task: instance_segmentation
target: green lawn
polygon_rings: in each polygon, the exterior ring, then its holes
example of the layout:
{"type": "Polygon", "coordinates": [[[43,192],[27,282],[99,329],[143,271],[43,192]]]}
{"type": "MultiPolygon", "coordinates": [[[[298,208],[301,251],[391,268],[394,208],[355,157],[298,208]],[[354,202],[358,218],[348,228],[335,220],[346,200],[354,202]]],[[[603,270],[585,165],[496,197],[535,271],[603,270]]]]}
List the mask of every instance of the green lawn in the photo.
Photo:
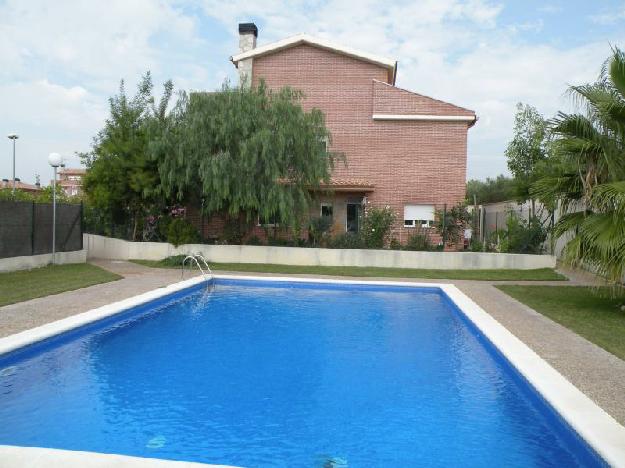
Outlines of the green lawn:
{"type": "Polygon", "coordinates": [[[599,289],[587,287],[541,286],[499,285],[498,288],[526,305],[566,327],[615,355],[625,360],[625,312],[620,310],[620,306],[625,303],[625,291],[616,298],[611,297],[608,290],[604,288],[599,289]]]}
{"type": "Polygon", "coordinates": [[[41,268],[5,273],[0,273],[0,306],[77,289],[101,283],[117,280],[122,277],[90,264],[70,264],[66,265],[47,266],[41,268]]]}
{"type": "MultiPolygon", "coordinates": [[[[413,278],[436,279],[494,280],[510,281],[529,280],[541,281],[546,280],[566,280],[566,278],[549,268],[529,270],[447,270],[358,267],[312,266],[305,266],[270,264],[232,263],[210,263],[211,270],[269,273],[292,274],[307,274],[341,276],[367,277],[413,278]]],[[[136,263],[151,267],[170,268],[180,267],[181,259],[174,257],[159,261],[131,260],[136,263]]]]}

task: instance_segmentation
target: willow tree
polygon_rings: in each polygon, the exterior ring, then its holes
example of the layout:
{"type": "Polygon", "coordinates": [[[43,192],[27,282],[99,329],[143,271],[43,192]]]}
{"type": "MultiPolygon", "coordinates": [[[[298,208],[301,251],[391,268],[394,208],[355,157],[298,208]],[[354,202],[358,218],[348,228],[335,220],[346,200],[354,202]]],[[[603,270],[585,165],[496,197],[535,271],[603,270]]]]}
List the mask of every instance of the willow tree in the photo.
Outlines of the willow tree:
{"type": "Polygon", "coordinates": [[[323,113],[319,110],[304,111],[300,103],[303,94],[288,87],[272,92],[261,83],[258,87],[247,89],[231,88],[226,85],[219,92],[182,94],[173,110],[151,139],[151,151],[158,164],[162,188],[179,200],[199,204],[201,198],[205,213],[224,213],[232,217],[246,217],[249,221],[256,216],[266,219],[277,218],[285,226],[297,227],[302,221],[311,201],[311,192],[323,182],[328,182],[337,155],[327,151],[326,144],[330,136],[326,127],[323,113]]]}
{"type": "Polygon", "coordinates": [[[564,255],[571,262],[593,267],[599,273],[614,282],[622,281],[625,274],[625,54],[620,49],[616,49],[604,67],[597,83],[571,87],[571,92],[583,106],[583,112],[572,114],[560,113],[551,123],[551,132],[554,138],[554,150],[563,163],[564,170],[558,175],[543,178],[534,185],[533,193],[550,204],[558,200],[564,213],[553,229],[557,237],[568,236],[564,255]]]}

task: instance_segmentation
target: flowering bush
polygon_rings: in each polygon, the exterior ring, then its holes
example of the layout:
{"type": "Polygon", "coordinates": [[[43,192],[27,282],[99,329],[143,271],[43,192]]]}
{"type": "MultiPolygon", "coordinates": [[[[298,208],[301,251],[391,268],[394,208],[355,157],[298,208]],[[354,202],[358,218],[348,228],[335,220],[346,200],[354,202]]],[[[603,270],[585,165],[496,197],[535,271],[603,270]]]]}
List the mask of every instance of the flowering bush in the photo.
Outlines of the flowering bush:
{"type": "Polygon", "coordinates": [[[458,205],[454,206],[447,210],[438,210],[436,217],[436,228],[438,232],[442,237],[447,245],[452,245],[457,244],[462,241],[465,227],[469,224],[471,217],[466,208],[467,207],[460,203],[458,205]]]}
{"type": "Polygon", "coordinates": [[[396,219],[396,215],[389,206],[383,208],[371,207],[365,207],[360,234],[365,248],[382,249],[389,242],[390,238],[391,229],[396,219]]]}

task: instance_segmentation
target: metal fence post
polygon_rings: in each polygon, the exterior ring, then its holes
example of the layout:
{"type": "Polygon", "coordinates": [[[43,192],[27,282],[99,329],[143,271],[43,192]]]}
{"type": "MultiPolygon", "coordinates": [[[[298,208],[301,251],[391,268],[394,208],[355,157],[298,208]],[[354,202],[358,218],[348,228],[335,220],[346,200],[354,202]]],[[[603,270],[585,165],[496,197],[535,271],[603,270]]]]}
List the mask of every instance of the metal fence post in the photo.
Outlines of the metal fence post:
{"type": "Polygon", "coordinates": [[[446,221],[447,205],[445,202],[443,209],[442,231],[442,233],[443,251],[444,251],[446,243],[446,221]]]}
{"type": "Polygon", "coordinates": [[[83,250],[84,246],[83,243],[84,223],[84,205],[82,200],[81,199],[80,208],[80,250],[83,250]]]}
{"type": "Polygon", "coordinates": [[[35,226],[36,222],[35,217],[36,216],[35,203],[36,202],[32,201],[31,220],[31,255],[35,255],[35,226]]]}

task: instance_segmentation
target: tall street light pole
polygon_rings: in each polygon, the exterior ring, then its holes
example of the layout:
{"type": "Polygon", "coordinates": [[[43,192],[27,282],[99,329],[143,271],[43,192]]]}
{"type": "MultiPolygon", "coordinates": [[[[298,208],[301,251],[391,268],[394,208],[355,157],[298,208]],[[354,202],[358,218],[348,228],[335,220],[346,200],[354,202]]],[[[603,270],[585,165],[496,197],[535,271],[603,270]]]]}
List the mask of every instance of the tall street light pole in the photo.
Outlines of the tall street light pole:
{"type": "Polygon", "coordinates": [[[54,171],[53,186],[53,207],[52,248],[52,264],[55,265],[56,235],[56,189],[57,169],[62,163],[62,156],[57,153],[50,153],[48,159],[48,163],[52,166],[54,171]]]}
{"type": "Polygon", "coordinates": [[[16,187],[15,166],[15,145],[16,141],[19,137],[16,133],[12,133],[8,135],[8,138],[12,140],[13,142],[13,179],[12,196],[16,195],[15,194],[16,187]]]}

